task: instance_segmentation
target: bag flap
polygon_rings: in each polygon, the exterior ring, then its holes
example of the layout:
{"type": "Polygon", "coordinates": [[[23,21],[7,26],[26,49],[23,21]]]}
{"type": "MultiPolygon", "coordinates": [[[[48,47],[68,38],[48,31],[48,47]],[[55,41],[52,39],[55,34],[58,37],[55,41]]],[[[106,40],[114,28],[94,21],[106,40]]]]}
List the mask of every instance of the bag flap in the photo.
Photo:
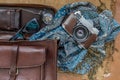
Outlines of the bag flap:
{"type": "MultiPolygon", "coordinates": [[[[35,66],[38,66],[43,65],[46,59],[45,60],[46,55],[45,48],[44,47],[36,46],[19,46],[19,47],[18,55],[17,60],[18,58],[17,63],[17,67],[20,68],[37,67],[35,66]]],[[[5,45],[0,45],[0,68],[10,68],[12,63],[12,61],[11,63],[13,56],[13,50],[16,48],[14,47],[18,47],[17,45],[7,45],[9,46],[5,45]]],[[[17,54],[17,50],[16,49],[16,54],[17,54]]]]}
{"type": "Polygon", "coordinates": [[[16,33],[14,32],[9,32],[5,31],[7,32],[3,31],[0,31],[0,40],[7,40],[8,42],[8,38],[9,39],[16,33]]]}
{"type": "Polygon", "coordinates": [[[27,67],[33,67],[43,65],[46,59],[45,60],[46,55],[45,48],[44,47],[36,46],[19,46],[18,62],[18,67],[22,67],[20,68],[27,67]]]}

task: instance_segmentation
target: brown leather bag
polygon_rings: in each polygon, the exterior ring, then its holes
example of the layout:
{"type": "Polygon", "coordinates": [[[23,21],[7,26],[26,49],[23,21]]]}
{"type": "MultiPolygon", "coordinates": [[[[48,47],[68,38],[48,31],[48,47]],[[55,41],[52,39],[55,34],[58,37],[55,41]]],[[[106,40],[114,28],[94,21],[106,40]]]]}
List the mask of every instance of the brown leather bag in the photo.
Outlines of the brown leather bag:
{"type": "MultiPolygon", "coordinates": [[[[39,27],[36,31],[36,32],[40,30],[42,28],[48,24],[45,24],[43,20],[43,15],[46,13],[44,12],[52,14],[54,17],[54,15],[56,11],[56,9],[50,6],[37,4],[12,4],[8,3],[10,4],[0,4],[0,36],[3,36],[1,37],[0,38],[0,40],[9,40],[14,34],[15,36],[15,33],[25,26],[27,23],[28,22],[33,19],[35,18],[37,21],[39,25],[39,27]]],[[[34,33],[30,34],[29,32],[27,35],[26,33],[24,37],[26,38],[26,39],[34,33]]]]}
{"type": "MultiPolygon", "coordinates": [[[[10,42],[8,41],[12,36],[16,34],[16,32],[22,29],[30,20],[35,18],[37,21],[39,25],[39,28],[36,32],[40,30],[43,27],[47,25],[42,21],[42,17],[45,11],[52,13],[54,15],[56,11],[53,7],[44,5],[30,4],[0,4],[0,80],[57,80],[56,66],[56,62],[57,46],[57,41],[55,40],[36,41],[31,41],[33,42],[27,41],[15,41],[10,42]]],[[[29,33],[24,35],[26,39],[33,34],[29,33]]]]}
{"type": "Polygon", "coordinates": [[[57,41],[55,40],[45,40],[43,41],[24,41],[10,42],[6,42],[4,41],[0,42],[0,80],[57,80],[56,69],[56,63],[57,45],[57,41]]]}

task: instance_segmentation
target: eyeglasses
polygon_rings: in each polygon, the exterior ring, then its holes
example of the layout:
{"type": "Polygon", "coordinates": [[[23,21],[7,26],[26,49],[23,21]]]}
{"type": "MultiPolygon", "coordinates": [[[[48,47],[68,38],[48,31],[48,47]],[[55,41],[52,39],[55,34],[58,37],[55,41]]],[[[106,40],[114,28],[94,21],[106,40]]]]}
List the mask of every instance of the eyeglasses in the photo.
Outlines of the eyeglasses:
{"type": "Polygon", "coordinates": [[[27,23],[27,24],[18,31],[14,36],[9,39],[9,41],[13,41],[19,39],[19,38],[22,39],[26,39],[24,38],[24,34],[28,33],[31,34],[32,34],[38,31],[40,27],[38,22],[36,18],[34,18],[28,22],[27,23]]]}

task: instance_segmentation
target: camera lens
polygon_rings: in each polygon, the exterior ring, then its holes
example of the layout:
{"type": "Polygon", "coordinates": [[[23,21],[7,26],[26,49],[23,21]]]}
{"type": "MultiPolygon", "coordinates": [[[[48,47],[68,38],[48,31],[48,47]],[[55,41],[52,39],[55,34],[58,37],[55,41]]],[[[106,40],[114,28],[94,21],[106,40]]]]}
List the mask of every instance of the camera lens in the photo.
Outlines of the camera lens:
{"type": "Polygon", "coordinates": [[[88,31],[87,27],[79,25],[80,26],[76,26],[73,31],[73,37],[78,40],[80,41],[78,42],[82,42],[86,41],[89,35],[89,29],[88,31]]]}

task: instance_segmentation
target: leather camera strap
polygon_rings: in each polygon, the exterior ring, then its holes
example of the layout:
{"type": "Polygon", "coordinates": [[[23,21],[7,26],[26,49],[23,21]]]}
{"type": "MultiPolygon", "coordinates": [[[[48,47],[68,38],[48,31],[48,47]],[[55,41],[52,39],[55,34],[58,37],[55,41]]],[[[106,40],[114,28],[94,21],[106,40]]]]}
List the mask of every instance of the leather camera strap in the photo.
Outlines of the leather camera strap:
{"type": "Polygon", "coordinates": [[[17,62],[19,50],[19,46],[14,46],[12,50],[13,51],[12,56],[12,60],[11,67],[9,72],[10,78],[9,80],[16,80],[16,77],[18,73],[17,66],[17,62]]]}

